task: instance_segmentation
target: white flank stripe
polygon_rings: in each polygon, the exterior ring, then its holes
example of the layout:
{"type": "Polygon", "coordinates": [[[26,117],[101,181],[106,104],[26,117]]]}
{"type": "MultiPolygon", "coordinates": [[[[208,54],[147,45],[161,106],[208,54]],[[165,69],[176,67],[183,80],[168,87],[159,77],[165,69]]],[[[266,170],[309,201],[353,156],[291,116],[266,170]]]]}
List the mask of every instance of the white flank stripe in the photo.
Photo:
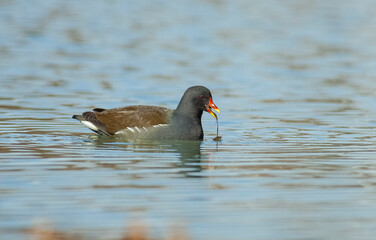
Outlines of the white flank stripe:
{"type": "Polygon", "coordinates": [[[153,125],[154,129],[155,128],[163,126],[167,126],[169,124],[159,124],[157,125],[153,125]]]}
{"type": "MultiPolygon", "coordinates": [[[[128,127],[125,129],[123,129],[116,132],[115,134],[125,134],[129,131],[133,133],[139,132],[140,134],[142,131],[143,130],[147,132],[151,130],[146,127],[144,127],[141,129],[137,127],[132,127],[134,128],[128,127]]],[[[169,124],[160,124],[151,126],[150,127],[158,128],[159,127],[166,126],[169,124]]]]}
{"type": "Polygon", "coordinates": [[[90,129],[95,130],[93,131],[98,131],[98,129],[95,125],[90,122],[86,121],[81,121],[81,123],[90,129]]]}
{"type": "Polygon", "coordinates": [[[114,133],[116,134],[125,134],[127,132],[126,129],[122,129],[124,130],[120,130],[116,132],[114,133]]]}
{"type": "Polygon", "coordinates": [[[127,127],[127,129],[134,133],[135,131],[135,130],[129,127],[127,127]]]}

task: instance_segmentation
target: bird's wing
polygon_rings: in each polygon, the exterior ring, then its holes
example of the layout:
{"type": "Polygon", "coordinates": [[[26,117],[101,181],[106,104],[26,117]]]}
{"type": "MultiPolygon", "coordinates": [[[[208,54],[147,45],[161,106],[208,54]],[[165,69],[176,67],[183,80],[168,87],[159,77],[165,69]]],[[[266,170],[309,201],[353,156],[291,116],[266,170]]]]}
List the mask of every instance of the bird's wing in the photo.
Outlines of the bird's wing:
{"type": "Polygon", "coordinates": [[[94,112],[96,118],[91,120],[90,122],[97,126],[104,126],[106,133],[111,135],[121,130],[128,128],[139,127],[139,128],[148,127],[155,125],[164,124],[168,124],[170,120],[173,110],[168,108],[152,106],[140,105],[130,106],[120,108],[106,109],[97,108],[93,109],[93,114],[94,112]]]}

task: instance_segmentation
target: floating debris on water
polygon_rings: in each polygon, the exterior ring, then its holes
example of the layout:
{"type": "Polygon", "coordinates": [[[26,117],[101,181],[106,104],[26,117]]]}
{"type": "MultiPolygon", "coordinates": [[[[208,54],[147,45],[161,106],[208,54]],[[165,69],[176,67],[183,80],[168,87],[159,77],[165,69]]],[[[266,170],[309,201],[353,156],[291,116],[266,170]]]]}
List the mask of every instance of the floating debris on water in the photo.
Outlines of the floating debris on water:
{"type": "Polygon", "coordinates": [[[218,119],[217,115],[213,112],[216,117],[217,129],[217,135],[214,139],[213,137],[213,140],[218,142],[222,140],[222,136],[219,136],[219,128],[218,119]]]}

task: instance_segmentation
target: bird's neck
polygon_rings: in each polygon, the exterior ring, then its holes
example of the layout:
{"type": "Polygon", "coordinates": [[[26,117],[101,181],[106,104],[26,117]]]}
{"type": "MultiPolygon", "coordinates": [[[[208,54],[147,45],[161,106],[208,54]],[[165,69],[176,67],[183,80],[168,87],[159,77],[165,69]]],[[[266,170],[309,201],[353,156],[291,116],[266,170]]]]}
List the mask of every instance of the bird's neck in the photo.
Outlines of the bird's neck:
{"type": "Polygon", "coordinates": [[[203,112],[204,111],[200,110],[195,106],[186,102],[184,103],[180,102],[178,106],[174,112],[174,114],[173,118],[179,122],[183,123],[188,122],[201,125],[201,119],[203,112]]]}
{"type": "Polygon", "coordinates": [[[184,111],[179,111],[179,109],[176,109],[173,114],[172,117],[172,128],[174,129],[178,129],[178,133],[179,132],[186,136],[191,137],[194,139],[198,139],[202,140],[204,135],[201,122],[201,118],[203,111],[196,111],[193,115],[193,112],[189,112],[186,108],[184,111]]]}
{"type": "Polygon", "coordinates": [[[192,125],[197,125],[201,126],[201,117],[203,112],[202,111],[194,112],[196,113],[191,112],[191,113],[185,111],[181,111],[175,110],[175,111],[172,118],[174,124],[185,125],[191,126],[192,125]]]}
{"type": "Polygon", "coordinates": [[[203,139],[203,135],[204,136],[201,122],[201,118],[204,110],[199,110],[195,105],[189,102],[182,99],[176,109],[173,113],[172,120],[172,124],[173,128],[177,128],[181,133],[191,137],[194,139],[203,139]]]}

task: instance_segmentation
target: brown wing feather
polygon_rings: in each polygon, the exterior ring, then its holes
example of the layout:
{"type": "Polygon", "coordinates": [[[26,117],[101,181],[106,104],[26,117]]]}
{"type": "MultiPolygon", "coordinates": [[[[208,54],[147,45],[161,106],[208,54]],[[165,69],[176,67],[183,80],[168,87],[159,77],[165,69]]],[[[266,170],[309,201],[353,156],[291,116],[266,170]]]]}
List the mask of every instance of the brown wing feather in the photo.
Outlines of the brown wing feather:
{"type": "Polygon", "coordinates": [[[81,114],[85,120],[90,122],[95,125],[98,129],[98,131],[96,132],[103,134],[108,135],[110,134],[106,131],[106,127],[105,124],[104,124],[97,119],[95,113],[91,112],[85,112],[81,114]]]}
{"type": "Polygon", "coordinates": [[[113,134],[120,130],[124,129],[128,127],[149,127],[153,125],[164,124],[168,124],[173,110],[166,108],[161,107],[140,105],[135,106],[129,106],[120,108],[106,109],[93,109],[94,112],[97,119],[100,122],[105,125],[106,133],[113,134]]]}
{"type": "MultiPolygon", "coordinates": [[[[94,112],[85,112],[81,114],[83,115],[73,115],[72,118],[75,119],[79,120],[81,122],[89,122],[93,124],[96,128],[94,128],[88,127],[92,130],[98,133],[99,134],[109,135],[111,134],[107,133],[105,125],[99,121],[98,120],[96,117],[94,112]]],[[[84,125],[86,125],[85,123],[84,125]]]]}

